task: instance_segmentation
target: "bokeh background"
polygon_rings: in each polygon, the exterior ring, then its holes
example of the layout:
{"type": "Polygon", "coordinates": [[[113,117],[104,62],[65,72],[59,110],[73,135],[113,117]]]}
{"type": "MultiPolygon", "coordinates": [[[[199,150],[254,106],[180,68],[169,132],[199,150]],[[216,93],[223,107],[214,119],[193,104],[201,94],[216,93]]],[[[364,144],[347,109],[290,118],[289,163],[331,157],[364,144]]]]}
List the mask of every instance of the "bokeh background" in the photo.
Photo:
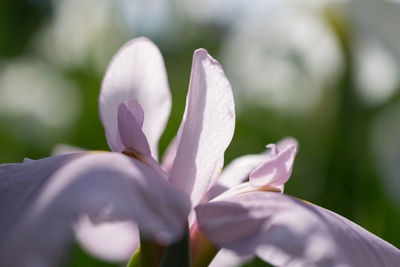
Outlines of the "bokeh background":
{"type": "MultiPolygon", "coordinates": [[[[162,153],[177,131],[183,113],[189,78],[193,51],[200,47],[206,48],[222,64],[234,90],[237,116],[235,136],[226,153],[226,163],[238,156],[263,151],[265,145],[293,135],[299,142],[300,146],[292,177],[285,189],[288,194],[307,200],[341,214],[398,247],[400,241],[400,1],[268,0],[211,0],[195,1],[173,0],[1,0],[0,5],[0,162],[21,162],[25,156],[34,159],[50,156],[57,144],[63,143],[94,150],[108,150],[102,126],[97,113],[97,100],[102,77],[109,61],[118,48],[134,37],[147,36],[158,45],[165,59],[173,101],[172,113],[160,144],[162,153]]],[[[102,265],[78,248],[73,266],[102,265]]],[[[248,266],[263,265],[260,261],[255,260],[248,266]]]]}

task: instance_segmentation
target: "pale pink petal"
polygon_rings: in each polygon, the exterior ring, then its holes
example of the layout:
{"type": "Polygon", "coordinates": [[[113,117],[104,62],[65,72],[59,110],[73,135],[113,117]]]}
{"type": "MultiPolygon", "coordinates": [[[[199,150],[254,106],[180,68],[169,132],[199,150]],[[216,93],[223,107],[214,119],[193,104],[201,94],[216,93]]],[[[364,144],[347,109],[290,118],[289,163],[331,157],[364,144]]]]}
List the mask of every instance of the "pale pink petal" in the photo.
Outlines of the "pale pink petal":
{"type": "Polygon", "coordinates": [[[157,161],[150,155],[148,156],[138,157],[139,160],[144,163],[155,171],[158,175],[166,180],[168,180],[169,176],[161,167],[157,161]]]}
{"type": "MultiPolygon", "coordinates": [[[[68,248],[73,244],[73,229],[83,216],[87,216],[94,225],[102,224],[106,222],[131,222],[137,224],[141,232],[143,238],[157,241],[163,244],[168,244],[178,239],[183,233],[190,207],[190,201],[184,192],[176,188],[163,179],[154,171],[141,162],[118,153],[91,153],[75,158],[57,170],[49,173],[43,164],[51,160],[47,159],[9,166],[1,166],[0,170],[2,184],[1,193],[6,192],[1,198],[0,210],[2,214],[14,216],[14,220],[2,222],[0,230],[3,234],[0,243],[0,257],[4,266],[59,266],[60,262],[67,259],[68,248]],[[25,200],[18,203],[9,202],[19,198],[25,200]],[[6,186],[2,185],[6,180],[6,186]]],[[[95,251],[101,251],[105,244],[99,244],[99,249],[91,248],[95,251]]]]}
{"type": "Polygon", "coordinates": [[[268,153],[263,153],[251,155],[246,155],[238,158],[233,161],[226,167],[225,167],[223,171],[217,180],[218,183],[225,186],[229,188],[239,184],[245,181],[249,176],[249,175],[255,168],[268,159],[268,153]]]}
{"type": "Polygon", "coordinates": [[[206,203],[222,194],[227,191],[228,191],[229,188],[220,184],[217,182],[212,185],[212,186],[203,197],[203,198],[201,201],[201,203],[206,203]]]}
{"type": "Polygon", "coordinates": [[[235,196],[241,194],[258,191],[270,191],[279,193],[282,192],[279,188],[267,186],[261,187],[256,188],[249,183],[251,182],[244,182],[225,191],[215,197],[216,198],[211,199],[211,201],[218,201],[235,196]]]}
{"type": "Polygon", "coordinates": [[[122,147],[124,147],[123,152],[129,154],[147,165],[158,173],[162,177],[166,180],[168,179],[168,174],[160,167],[158,162],[151,154],[149,144],[146,137],[141,128],[143,124],[144,118],[144,114],[143,110],[140,105],[136,99],[131,99],[131,100],[120,104],[118,108],[118,125],[122,147]]]}
{"type": "Polygon", "coordinates": [[[119,152],[123,150],[122,143],[119,137],[117,114],[119,105],[122,103],[132,99],[137,99],[144,111],[144,116],[143,131],[149,143],[153,158],[158,159],[158,141],[165,127],[170,112],[171,104],[171,99],[166,72],[163,59],[161,54],[157,47],[149,40],[142,37],[133,40],[124,45],[113,58],[108,68],[103,81],[99,101],[99,111],[101,120],[105,129],[107,140],[111,150],[119,152]]]}
{"type": "Polygon", "coordinates": [[[190,194],[193,206],[200,202],[201,199],[214,182],[222,169],[224,160],[224,153],[233,136],[235,120],[234,101],[230,84],[226,77],[220,64],[208,54],[206,50],[200,49],[195,51],[193,58],[192,70],[184,117],[181,124],[177,142],[178,145],[175,159],[170,176],[170,181],[190,194]]]}
{"type": "Polygon", "coordinates": [[[225,167],[220,175],[204,197],[202,202],[207,202],[212,199],[224,192],[230,188],[235,186],[241,183],[246,180],[249,176],[250,172],[255,168],[268,159],[268,153],[259,153],[261,154],[247,155],[238,158],[234,160],[226,167],[225,167]]]}
{"type": "Polygon", "coordinates": [[[397,266],[400,261],[400,251],[395,247],[341,216],[330,211],[286,195],[269,192],[253,192],[234,196],[195,207],[199,226],[207,235],[210,240],[217,246],[230,249],[242,255],[254,253],[266,261],[277,266],[397,266]]]}
{"type": "Polygon", "coordinates": [[[295,156],[297,151],[297,145],[291,142],[287,142],[279,147],[277,145],[271,144],[267,146],[271,149],[270,154],[269,152],[270,158],[265,162],[263,163],[252,172],[250,174],[250,184],[255,187],[266,186],[278,186],[282,185],[287,182],[291,175],[293,165],[295,156]]]}
{"type": "Polygon", "coordinates": [[[136,100],[132,100],[127,103],[121,103],[118,108],[118,127],[122,143],[124,146],[124,150],[131,150],[134,154],[138,153],[140,155],[147,156],[151,155],[150,147],[145,135],[142,130],[143,118],[143,111],[139,104],[136,100]]]}
{"type": "Polygon", "coordinates": [[[285,137],[277,143],[277,146],[280,151],[284,150],[287,146],[292,145],[296,146],[297,148],[299,147],[299,143],[298,142],[295,138],[291,137],[285,137]]]}
{"type": "MultiPolygon", "coordinates": [[[[270,159],[271,158],[270,151],[268,151],[258,154],[245,155],[234,160],[226,167],[223,170],[221,174],[203,199],[204,202],[207,202],[212,199],[224,192],[228,189],[238,185],[248,179],[249,175],[254,169],[270,159]]],[[[293,145],[298,146],[297,142],[294,138],[286,137],[277,143],[278,150],[282,150],[289,145],[293,145]]],[[[279,188],[282,193],[285,185],[277,185],[273,187],[279,188]]]]}
{"type": "Polygon", "coordinates": [[[209,263],[208,267],[238,267],[240,266],[248,260],[248,257],[245,257],[238,255],[234,252],[230,250],[226,249],[221,249],[217,254],[210,264],[209,263]]]}
{"type": "Polygon", "coordinates": [[[23,163],[1,164],[0,167],[0,234],[1,238],[0,241],[0,252],[2,249],[4,238],[11,228],[17,221],[21,219],[21,215],[25,213],[39,193],[41,187],[53,173],[68,162],[82,155],[80,154],[65,154],[37,160],[25,159],[23,163]]]}
{"type": "Polygon", "coordinates": [[[168,173],[170,173],[175,159],[177,147],[177,138],[175,137],[170,143],[165,152],[162,158],[162,162],[161,167],[168,173]]]}
{"type": "Polygon", "coordinates": [[[108,222],[93,224],[87,216],[82,216],[74,227],[77,240],[85,251],[96,257],[105,261],[120,262],[127,262],[139,247],[140,241],[137,225],[129,221],[115,222],[108,222]]]}
{"type": "Polygon", "coordinates": [[[124,103],[131,114],[133,115],[139,126],[141,128],[143,127],[144,117],[144,113],[143,109],[140,104],[137,100],[136,97],[125,102],[124,103]]]}

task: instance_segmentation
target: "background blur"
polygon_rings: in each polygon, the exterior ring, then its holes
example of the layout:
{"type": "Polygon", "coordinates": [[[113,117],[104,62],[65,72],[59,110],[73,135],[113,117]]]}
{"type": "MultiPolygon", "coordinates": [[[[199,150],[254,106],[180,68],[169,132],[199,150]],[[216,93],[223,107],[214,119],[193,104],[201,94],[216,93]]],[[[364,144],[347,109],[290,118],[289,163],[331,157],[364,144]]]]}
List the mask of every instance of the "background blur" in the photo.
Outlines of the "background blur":
{"type": "MultiPolygon", "coordinates": [[[[132,38],[144,35],[153,40],[164,55],[173,97],[173,108],[167,129],[160,143],[162,153],[177,130],[183,113],[189,78],[193,51],[200,47],[206,48],[223,66],[235,92],[237,119],[235,136],[226,154],[226,163],[243,154],[262,152],[266,144],[277,141],[286,136],[293,136],[299,141],[300,147],[291,179],[285,188],[286,193],[309,201],[339,213],[400,248],[400,33],[400,2],[392,1],[252,0],[188,1],[178,0],[3,0],[0,4],[0,162],[21,162],[25,156],[34,159],[49,156],[56,144],[63,143],[95,150],[108,150],[102,126],[97,113],[97,100],[102,77],[109,61],[118,48],[132,38]]],[[[74,265],[100,264],[78,249],[74,265]]]]}

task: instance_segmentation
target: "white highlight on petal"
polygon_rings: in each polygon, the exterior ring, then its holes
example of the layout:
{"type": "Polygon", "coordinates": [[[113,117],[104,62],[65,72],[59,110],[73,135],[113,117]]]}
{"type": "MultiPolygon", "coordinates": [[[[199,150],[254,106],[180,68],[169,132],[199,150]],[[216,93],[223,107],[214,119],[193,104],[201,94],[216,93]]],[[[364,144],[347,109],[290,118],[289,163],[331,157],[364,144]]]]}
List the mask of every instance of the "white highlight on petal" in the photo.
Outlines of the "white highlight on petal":
{"type": "Polygon", "coordinates": [[[206,192],[212,185],[219,174],[223,166],[224,158],[224,153],[232,138],[234,130],[235,121],[234,100],[230,84],[226,77],[220,64],[208,54],[206,50],[202,49],[197,49],[194,54],[189,89],[187,97],[185,113],[177,136],[177,150],[175,160],[171,170],[170,181],[177,186],[187,192],[191,197],[193,207],[200,202],[206,192]]]}
{"type": "Polygon", "coordinates": [[[151,149],[151,153],[154,158],[158,160],[158,141],[165,127],[170,112],[171,104],[171,99],[164,62],[161,54],[156,45],[146,38],[142,37],[130,41],[119,50],[110,63],[104,78],[99,99],[99,111],[101,120],[105,129],[108,144],[113,151],[123,151],[122,145],[119,141],[119,135],[117,117],[118,107],[122,103],[132,99],[136,99],[143,109],[144,115],[144,120],[142,129],[149,143],[151,149]]]}
{"type": "Polygon", "coordinates": [[[338,214],[317,206],[286,195],[269,192],[256,192],[236,195],[208,203],[200,205],[195,208],[199,227],[213,243],[220,247],[230,249],[241,255],[246,256],[254,253],[264,260],[274,265],[281,266],[386,266],[396,267],[400,259],[400,250],[338,214]]]}
{"type": "Polygon", "coordinates": [[[272,186],[280,186],[285,184],[291,176],[292,168],[297,150],[297,141],[288,140],[282,143],[278,149],[279,143],[278,145],[272,144],[266,146],[271,149],[270,151],[268,160],[259,166],[250,173],[250,184],[255,187],[272,186]]]}
{"type": "Polygon", "coordinates": [[[93,255],[103,260],[119,262],[126,261],[130,258],[137,249],[140,243],[138,227],[131,222],[106,222],[97,224],[93,224],[87,216],[82,216],[74,227],[76,238],[83,248],[93,255]]]}

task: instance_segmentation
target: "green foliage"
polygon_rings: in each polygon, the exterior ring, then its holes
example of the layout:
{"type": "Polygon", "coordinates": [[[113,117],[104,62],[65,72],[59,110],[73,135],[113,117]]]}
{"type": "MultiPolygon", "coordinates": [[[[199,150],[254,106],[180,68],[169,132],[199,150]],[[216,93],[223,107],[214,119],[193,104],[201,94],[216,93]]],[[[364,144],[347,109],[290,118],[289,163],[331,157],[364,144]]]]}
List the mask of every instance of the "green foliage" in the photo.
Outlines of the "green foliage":
{"type": "Polygon", "coordinates": [[[242,265],[242,267],[268,267],[273,266],[265,262],[258,257],[255,257],[254,259],[242,265]]]}
{"type": "MultiPolygon", "coordinates": [[[[267,106],[256,106],[251,103],[243,103],[242,112],[237,113],[236,131],[232,142],[226,153],[226,164],[240,155],[263,152],[265,144],[275,142],[286,136],[293,136],[299,141],[300,147],[294,166],[292,178],[285,187],[285,192],[329,209],[346,217],[400,248],[400,213],[398,208],[390,197],[376,168],[370,143],[371,137],[370,131],[373,121],[380,112],[400,102],[399,90],[389,101],[377,107],[364,105],[356,91],[354,70],[355,66],[354,61],[355,52],[347,42],[351,42],[350,32],[335,25],[345,56],[345,60],[341,75],[332,85],[332,90],[325,90],[321,102],[306,116],[291,115],[279,112],[267,106]]],[[[90,68],[80,68],[64,69],[52,66],[66,78],[78,86],[82,99],[82,108],[79,116],[72,127],[48,140],[42,136],[34,136],[33,130],[28,132],[20,130],[15,124],[29,122],[29,119],[11,118],[0,112],[0,162],[21,162],[25,156],[34,159],[48,156],[53,146],[58,143],[65,143],[95,150],[108,150],[102,126],[97,113],[97,104],[102,75],[90,68]]],[[[204,47],[215,57],[219,59],[222,49],[221,45],[228,31],[223,28],[208,24],[197,24],[189,21],[171,40],[154,40],[163,52],[165,59],[173,101],[172,113],[165,132],[160,141],[161,155],[177,132],[182,117],[189,80],[192,54],[195,48],[204,47]]],[[[4,63],[13,58],[41,57],[29,45],[35,38],[40,26],[54,15],[49,1],[5,0],[0,3],[0,73],[4,63]]],[[[71,258],[70,266],[76,267],[99,266],[109,267],[120,265],[101,262],[89,256],[77,245],[71,258]]],[[[243,266],[270,266],[257,258],[243,266]]],[[[231,75],[227,70],[227,77],[231,75]]]]}
{"type": "Polygon", "coordinates": [[[90,266],[103,267],[119,267],[120,265],[121,264],[114,263],[110,263],[104,262],[91,256],[83,250],[77,243],[73,249],[73,250],[71,258],[67,265],[64,267],[86,267],[90,266]]]}

